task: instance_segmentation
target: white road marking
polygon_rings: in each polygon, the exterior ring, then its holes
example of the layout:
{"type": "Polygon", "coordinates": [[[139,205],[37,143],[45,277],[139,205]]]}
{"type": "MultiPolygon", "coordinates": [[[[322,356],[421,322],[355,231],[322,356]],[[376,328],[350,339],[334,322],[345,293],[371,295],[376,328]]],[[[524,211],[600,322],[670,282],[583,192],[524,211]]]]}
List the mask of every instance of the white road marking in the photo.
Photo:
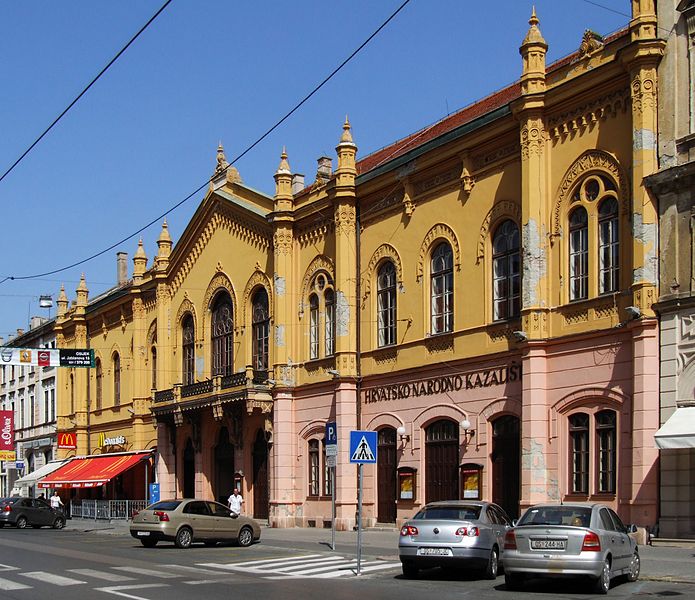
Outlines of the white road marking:
{"type": "MultiPolygon", "coordinates": [[[[287,574],[265,577],[265,578],[274,580],[296,578],[336,578],[351,575],[356,576],[356,560],[352,560],[338,565],[326,565],[316,568],[312,568],[291,572],[283,571],[287,574]],[[327,571],[328,568],[332,569],[327,571]]],[[[397,563],[393,562],[385,563],[381,561],[361,562],[361,573],[387,569],[400,568],[400,562],[397,563]]],[[[278,570],[274,572],[282,572],[278,570]]]]}
{"type": "Polygon", "coordinates": [[[7,591],[12,590],[27,589],[31,587],[27,585],[15,582],[2,578],[0,578],[0,590],[4,590],[7,591]]]}
{"type": "Polygon", "coordinates": [[[217,570],[203,568],[190,566],[186,565],[172,564],[161,565],[167,568],[183,570],[187,572],[199,573],[203,574],[224,575],[217,570]]]}
{"type": "Polygon", "coordinates": [[[41,571],[32,572],[19,573],[17,574],[22,576],[59,586],[68,586],[88,583],[85,581],[74,579],[41,571]]]}
{"type": "Polygon", "coordinates": [[[132,600],[149,600],[146,598],[126,593],[125,590],[133,590],[146,589],[158,587],[166,587],[168,584],[158,583],[152,584],[131,585],[121,586],[116,586],[100,588],[94,588],[95,590],[131,599],[132,600]]]}
{"type": "Polygon", "coordinates": [[[130,573],[134,573],[164,579],[176,578],[181,577],[181,575],[154,570],[140,568],[138,567],[113,567],[113,569],[122,571],[130,573]]]}
{"type": "Polygon", "coordinates": [[[256,561],[240,562],[227,564],[217,563],[196,563],[201,566],[211,566],[217,568],[229,568],[233,566],[252,566],[259,567],[263,565],[267,566],[267,565],[276,563],[279,564],[292,562],[300,560],[321,557],[325,555],[319,554],[309,554],[311,555],[295,556],[287,558],[268,559],[256,561]]]}
{"type": "Polygon", "coordinates": [[[91,569],[70,569],[66,571],[85,577],[91,577],[107,581],[116,582],[133,581],[135,578],[108,572],[91,569]]]}
{"type": "Polygon", "coordinates": [[[0,564],[0,571],[10,571],[17,570],[20,568],[12,566],[3,564],[0,564]]]}
{"type": "Polygon", "coordinates": [[[302,563],[290,566],[270,569],[258,569],[258,571],[289,572],[308,569],[315,568],[314,570],[319,571],[329,569],[333,569],[338,565],[335,563],[344,564],[342,563],[348,564],[352,562],[342,557],[332,557],[326,559],[302,562],[302,563]]]}

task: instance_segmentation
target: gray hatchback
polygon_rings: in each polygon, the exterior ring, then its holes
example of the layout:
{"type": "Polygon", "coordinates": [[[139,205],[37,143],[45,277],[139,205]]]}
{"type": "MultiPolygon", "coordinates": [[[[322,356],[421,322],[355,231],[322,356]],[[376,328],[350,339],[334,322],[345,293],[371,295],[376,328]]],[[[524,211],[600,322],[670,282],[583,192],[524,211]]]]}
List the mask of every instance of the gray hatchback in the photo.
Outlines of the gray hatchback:
{"type": "Polygon", "coordinates": [[[623,575],[630,581],[638,580],[640,569],[640,557],[636,543],[628,534],[628,529],[611,508],[601,504],[547,504],[533,506],[526,511],[514,528],[508,531],[505,538],[503,564],[507,589],[518,589],[526,577],[567,577],[582,576],[592,579],[596,593],[607,594],[613,577],[623,575]]]}
{"type": "Polygon", "coordinates": [[[21,530],[29,526],[36,528],[44,526],[49,526],[59,530],[65,526],[65,516],[61,510],[51,508],[47,501],[39,498],[19,497],[0,498],[0,528],[6,524],[15,526],[21,530]]]}
{"type": "Polygon", "coordinates": [[[404,577],[416,577],[420,569],[432,567],[441,567],[445,568],[467,566],[480,569],[486,578],[492,579],[496,578],[505,535],[511,524],[509,517],[501,507],[488,502],[459,500],[434,502],[427,504],[411,519],[404,524],[400,531],[399,554],[404,577]]]}

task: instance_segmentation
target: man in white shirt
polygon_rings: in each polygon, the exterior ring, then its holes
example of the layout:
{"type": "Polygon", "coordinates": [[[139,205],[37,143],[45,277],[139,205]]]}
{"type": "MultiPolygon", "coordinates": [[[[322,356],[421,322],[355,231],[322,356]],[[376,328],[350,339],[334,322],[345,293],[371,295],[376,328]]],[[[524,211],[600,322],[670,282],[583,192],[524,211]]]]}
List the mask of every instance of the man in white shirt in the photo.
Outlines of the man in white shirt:
{"type": "Polygon", "coordinates": [[[235,487],[232,493],[228,499],[228,504],[231,512],[233,516],[238,516],[241,512],[242,505],[244,501],[237,488],[235,487]]]}
{"type": "Polygon", "coordinates": [[[57,493],[57,491],[55,491],[53,495],[50,498],[50,504],[52,508],[57,509],[61,509],[64,505],[60,497],[57,493]]]}

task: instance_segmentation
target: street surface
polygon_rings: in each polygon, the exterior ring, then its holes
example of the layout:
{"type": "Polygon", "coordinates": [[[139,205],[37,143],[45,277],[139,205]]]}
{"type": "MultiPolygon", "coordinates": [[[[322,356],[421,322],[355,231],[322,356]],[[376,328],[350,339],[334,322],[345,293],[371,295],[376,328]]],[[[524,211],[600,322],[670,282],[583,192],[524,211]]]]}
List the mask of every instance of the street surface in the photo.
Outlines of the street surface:
{"type": "MultiPolygon", "coordinates": [[[[202,598],[216,600],[230,597],[293,600],[361,600],[391,598],[402,600],[433,598],[438,600],[541,597],[548,600],[597,598],[580,582],[543,581],[531,582],[519,593],[506,591],[502,575],[495,582],[478,579],[476,574],[446,572],[437,570],[425,571],[417,581],[402,578],[395,548],[396,534],[381,535],[388,542],[393,536],[394,546],[389,548],[370,547],[368,554],[363,551],[362,576],[355,575],[355,547],[342,542],[334,552],[329,549],[330,531],[315,532],[313,541],[305,536],[296,543],[291,541],[293,530],[263,530],[261,542],[249,548],[219,545],[211,548],[198,544],[184,551],[164,542],[152,549],[144,548],[123,530],[111,536],[68,528],[64,530],[19,530],[5,527],[0,532],[0,599],[5,600],[80,600],[128,598],[132,600],[184,600],[202,598]]],[[[695,598],[695,584],[642,580],[635,583],[615,583],[608,597],[619,599],[641,599],[671,597],[695,598]]],[[[683,551],[680,556],[692,557],[693,551],[683,551]]]]}

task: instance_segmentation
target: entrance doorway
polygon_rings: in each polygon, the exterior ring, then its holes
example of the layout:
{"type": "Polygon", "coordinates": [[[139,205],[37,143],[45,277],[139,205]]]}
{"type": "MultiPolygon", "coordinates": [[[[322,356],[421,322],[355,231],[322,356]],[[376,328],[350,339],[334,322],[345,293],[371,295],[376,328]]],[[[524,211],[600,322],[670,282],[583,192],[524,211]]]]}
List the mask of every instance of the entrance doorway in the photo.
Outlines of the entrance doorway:
{"type": "Polygon", "coordinates": [[[396,465],[396,430],[390,427],[386,427],[378,431],[377,476],[378,499],[377,514],[377,522],[382,523],[396,523],[396,480],[397,476],[396,465]]]}
{"type": "Polygon", "coordinates": [[[253,448],[253,477],[254,517],[258,519],[267,519],[269,515],[268,506],[269,502],[268,487],[268,471],[267,467],[268,457],[268,447],[264,430],[260,428],[257,433],[253,448]]]}
{"type": "Polygon", "coordinates": [[[425,476],[426,480],[425,491],[425,502],[458,499],[459,481],[458,477],[459,431],[458,423],[448,420],[438,420],[426,428],[425,443],[425,476]]]}
{"type": "Polygon", "coordinates": [[[219,434],[218,441],[214,451],[215,487],[213,491],[215,499],[222,504],[226,504],[228,497],[231,493],[234,481],[234,447],[230,441],[228,429],[226,427],[222,427],[219,434]]]}
{"type": "Polygon", "coordinates": [[[195,452],[191,438],[188,438],[183,453],[183,492],[184,498],[195,498],[195,452]]]}
{"type": "Polygon", "coordinates": [[[519,517],[520,482],[520,422],[518,417],[507,415],[499,418],[492,422],[493,439],[492,444],[492,465],[493,487],[492,500],[503,508],[512,519],[519,517]]]}

